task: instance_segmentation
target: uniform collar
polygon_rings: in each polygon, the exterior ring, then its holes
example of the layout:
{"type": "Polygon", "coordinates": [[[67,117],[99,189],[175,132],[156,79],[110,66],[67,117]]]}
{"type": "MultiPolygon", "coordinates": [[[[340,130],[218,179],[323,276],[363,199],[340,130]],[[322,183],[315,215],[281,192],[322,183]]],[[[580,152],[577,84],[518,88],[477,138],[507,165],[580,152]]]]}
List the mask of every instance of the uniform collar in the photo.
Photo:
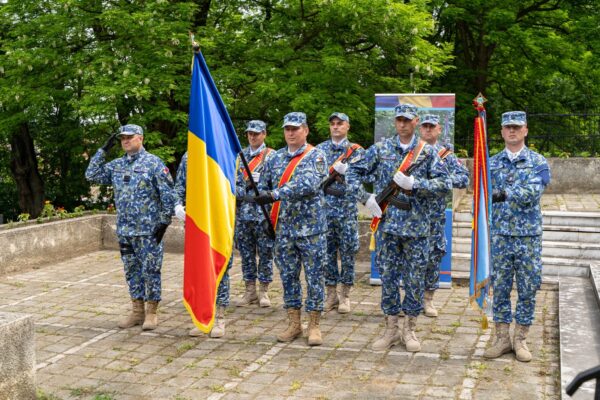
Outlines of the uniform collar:
{"type": "Polygon", "coordinates": [[[411,150],[415,147],[417,142],[416,139],[416,135],[413,134],[413,136],[410,143],[407,145],[401,143],[400,140],[399,136],[396,134],[394,137],[394,143],[397,148],[401,150],[400,152],[403,153],[409,150],[411,150]]]}
{"type": "Polygon", "coordinates": [[[330,138],[332,149],[340,150],[340,149],[344,150],[348,147],[349,141],[347,137],[343,139],[338,143],[336,143],[331,139],[330,138]]]}
{"type": "Polygon", "coordinates": [[[288,157],[292,158],[304,152],[308,144],[309,143],[306,143],[303,145],[297,150],[293,153],[291,153],[290,154],[289,149],[286,148],[286,153],[288,157]]]}
{"type": "Polygon", "coordinates": [[[528,148],[524,145],[517,153],[513,153],[505,147],[504,152],[504,157],[506,158],[512,163],[522,160],[527,158],[528,152],[528,148]]]}
{"type": "Polygon", "coordinates": [[[126,154],[125,153],[125,157],[126,161],[130,162],[130,163],[135,161],[142,156],[145,152],[145,148],[142,146],[138,152],[132,155],[126,154]]]}
{"type": "Polygon", "coordinates": [[[249,145],[248,148],[249,156],[252,157],[257,156],[255,155],[259,154],[266,146],[264,142],[257,150],[252,150],[252,149],[249,145]]]}

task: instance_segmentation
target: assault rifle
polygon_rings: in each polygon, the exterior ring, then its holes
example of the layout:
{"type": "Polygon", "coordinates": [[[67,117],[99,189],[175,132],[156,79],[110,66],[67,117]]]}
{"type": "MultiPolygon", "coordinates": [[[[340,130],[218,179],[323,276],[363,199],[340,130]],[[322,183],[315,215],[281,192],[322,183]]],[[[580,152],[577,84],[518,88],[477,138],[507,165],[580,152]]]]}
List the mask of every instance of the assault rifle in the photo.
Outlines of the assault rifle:
{"type": "MultiPolygon", "coordinates": [[[[344,176],[334,169],[325,180],[321,183],[321,187],[325,193],[338,197],[344,196],[344,191],[337,189],[332,188],[331,186],[334,182],[343,183],[344,181],[344,176]]],[[[347,163],[348,159],[354,153],[354,149],[349,153],[344,158],[339,161],[342,163],[347,163]]]]}
{"type": "MultiPolygon", "coordinates": [[[[396,196],[400,191],[408,195],[412,194],[412,191],[407,191],[403,189],[395,183],[393,179],[392,179],[385,189],[383,189],[380,193],[376,195],[376,199],[377,203],[383,211],[385,205],[390,204],[397,208],[404,210],[410,210],[410,203],[401,200],[396,196]]],[[[414,171],[417,168],[421,165],[427,160],[429,156],[425,155],[421,161],[411,164],[404,173],[405,175],[410,176],[414,171]]]]}

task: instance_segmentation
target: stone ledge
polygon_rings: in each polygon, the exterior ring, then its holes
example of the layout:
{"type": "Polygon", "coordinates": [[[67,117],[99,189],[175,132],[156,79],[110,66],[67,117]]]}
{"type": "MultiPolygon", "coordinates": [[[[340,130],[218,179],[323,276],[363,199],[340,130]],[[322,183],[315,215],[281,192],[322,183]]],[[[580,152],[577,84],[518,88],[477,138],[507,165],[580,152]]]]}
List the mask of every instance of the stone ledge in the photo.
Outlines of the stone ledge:
{"type": "Polygon", "coordinates": [[[36,398],[35,381],[35,355],[34,324],[33,317],[28,315],[0,312],[0,357],[0,400],[24,400],[36,398]]]}

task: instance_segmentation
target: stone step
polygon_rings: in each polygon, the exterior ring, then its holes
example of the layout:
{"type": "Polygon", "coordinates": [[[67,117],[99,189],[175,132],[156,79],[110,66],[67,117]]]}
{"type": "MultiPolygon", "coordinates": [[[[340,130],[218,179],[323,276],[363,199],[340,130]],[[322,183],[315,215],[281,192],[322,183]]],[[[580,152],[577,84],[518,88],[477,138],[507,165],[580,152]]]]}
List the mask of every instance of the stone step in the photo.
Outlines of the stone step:
{"type": "MultiPolygon", "coordinates": [[[[600,243],[600,228],[588,227],[560,226],[543,226],[543,241],[591,243],[600,243]]],[[[453,238],[470,238],[472,233],[471,222],[453,222],[453,238]]]]}
{"type": "MultiPolygon", "coordinates": [[[[542,256],[549,257],[554,257],[586,260],[591,263],[596,260],[600,260],[600,244],[596,243],[586,243],[562,241],[558,242],[544,240],[542,245],[542,256]]],[[[462,253],[471,253],[471,237],[457,237],[453,239],[452,248],[453,252],[462,253]]]]}
{"type": "Polygon", "coordinates": [[[589,381],[582,385],[573,397],[566,396],[565,389],[577,374],[587,369],[597,366],[600,362],[600,311],[597,297],[592,284],[589,278],[562,277],[559,282],[559,312],[561,379],[561,390],[563,398],[584,399],[593,399],[595,382],[589,381]]]}
{"type": "MultiPolygon", "coordinates": [[[[542,271],[544,276],[555,276],[560,277],[565,276],[588,277],[590,273],[590,260],[577,260],[553,257],[542,257],[542,263],[543,267],[542,271]]],[[[452,271],[470,271],[471,253],[462,253],[452,252],[452,271]]]]}
{"type": "MultiPolygon", "coordinates": [[[[543,223],[546,226],[559,226],[582,227],[589,227],[600,228],[600,213],[596,212],[577,212],[555,211],[542,211],[543,223]]],[[[470,223],[472,219],[472,216],[470,212],[456,212],[453,217],[454,222],[466,222],[470,223]]]]}

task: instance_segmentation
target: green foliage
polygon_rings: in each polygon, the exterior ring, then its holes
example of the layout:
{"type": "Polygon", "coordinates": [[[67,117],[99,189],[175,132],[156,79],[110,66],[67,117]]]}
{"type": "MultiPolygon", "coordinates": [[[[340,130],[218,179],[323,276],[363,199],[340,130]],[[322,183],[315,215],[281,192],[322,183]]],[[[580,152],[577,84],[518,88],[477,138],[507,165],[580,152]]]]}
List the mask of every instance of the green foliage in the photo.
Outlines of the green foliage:
{"type": "MultiPolygon", "coordinates": [[[[493,148],[501,145],[497,129],[501,112],[511,109],[555,113],[600,109],[600,57],[600,2],[589,0],[573,2],[540,2],[533,0],[494,2],[459,0],[363,0],[169,1],[155,0],[147,2],[82,0],[9,0],[0,2],[0,150],[0,171],[0,206],[5,220],[15,220],[20,213],[16,183],[11,169],[11,140],[25,125],[32,136],[47,199],[67,210],[83,204],[88,209],[108,207],[112,191],[104,187],[93,196],[83,174],[93,153],[121,123],[138,123],[145,128],[145,147],[163,159],[173,172],[186,147],[191,52],[188,33],[193,30],[236,127],[240,133],[249,119],[264,119],[268,124],[267,144],[277,149],[284,144],[281,123],[284,113],[303,110],[309,116],[310,142],[316,144],[329,137],[327,117],[334,111],[344,111],[351,117],[350,139],[367,146],[372,143],[374,93],[448,92],[457,94],[456,135],[457,151],[470,151],[474,111],[470,102],[479,90],[488,97],[488,118],[493,148]]],[[[535,126],[528,139],[547,155],[586,156],[587,148],[539,141],[534,136],[544,128],[535,126]]],[[[110,157],[123,155],[114,149],[110,157]]]]}

